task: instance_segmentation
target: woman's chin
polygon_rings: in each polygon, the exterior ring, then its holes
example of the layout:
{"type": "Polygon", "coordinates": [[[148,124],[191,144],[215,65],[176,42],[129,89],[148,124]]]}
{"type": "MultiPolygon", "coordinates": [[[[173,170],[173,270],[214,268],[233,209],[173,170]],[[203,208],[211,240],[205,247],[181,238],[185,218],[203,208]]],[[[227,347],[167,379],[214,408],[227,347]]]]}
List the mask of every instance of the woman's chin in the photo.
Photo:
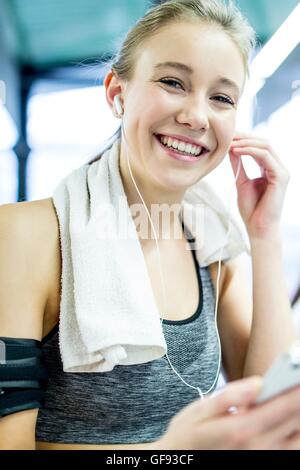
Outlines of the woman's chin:
{"type": "Polygon", "coordinates": [[[197,182],[193,179],[187,179],[184,181],[180,178],[166,178],[162,179],[161,175],[157,175],[159,176],[155,178],[162,190],[164,190],[170,193],[174,193],[174,195],[182,194],[183,195],[186,190],[187,190],[197,182]]]}

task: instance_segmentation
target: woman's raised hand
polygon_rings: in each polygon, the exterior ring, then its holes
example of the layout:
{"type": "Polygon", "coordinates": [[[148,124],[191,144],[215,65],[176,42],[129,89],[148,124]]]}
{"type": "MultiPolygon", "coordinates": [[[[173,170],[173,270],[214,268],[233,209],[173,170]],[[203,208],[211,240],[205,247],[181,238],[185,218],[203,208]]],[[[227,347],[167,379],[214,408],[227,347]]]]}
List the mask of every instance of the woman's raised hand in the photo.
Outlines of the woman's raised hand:
{"type": "Polygon", "coordinates": [[[185,450],[218,449],[246,450],[257,449],[300,449],[300,386],[259,406],[254,404],[261,387],[261,380],[258,376],[233,382],[225,386],[222,391],[212,396],[197,400],[184,408],[171,420],[165,434],[157,442],[153,443],[153,449],[185,450]],[[234,406],[236,411],[231,412],[234,406]]]}
{"type": "Polygon", "coordinates": [[[261,170],[261,175],[259,178],[249,179],[241,162],[240,172],[236,182],[238,197],[238,203],[240,212],[247,229],[249,237],[263,237],[267,234],[278,230],[283,204],[285,194],[289,179],[289,173],[267,140],[249,134],[237,133],[234,138],[229,151],[229,156],[235,176],[237,173],[239,161],[242,155],[247,155],[252,157],[257,163],[261,170]]]}

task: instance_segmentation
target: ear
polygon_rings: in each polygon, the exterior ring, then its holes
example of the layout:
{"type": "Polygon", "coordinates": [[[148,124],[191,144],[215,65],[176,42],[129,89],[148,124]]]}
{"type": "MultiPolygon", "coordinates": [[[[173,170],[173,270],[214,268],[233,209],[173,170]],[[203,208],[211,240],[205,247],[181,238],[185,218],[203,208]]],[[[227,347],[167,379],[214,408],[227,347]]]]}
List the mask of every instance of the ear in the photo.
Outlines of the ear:
{"type": "Polygon", "coordinates": [[[111,69],[106,75],[104,79],[105,93],[108,104],[113,111],[114,109],[114,98],[116,95],[120,95],[121,103],[123,102],[122,97],[123,87],[123,83],[116,75],[111,69]]]}

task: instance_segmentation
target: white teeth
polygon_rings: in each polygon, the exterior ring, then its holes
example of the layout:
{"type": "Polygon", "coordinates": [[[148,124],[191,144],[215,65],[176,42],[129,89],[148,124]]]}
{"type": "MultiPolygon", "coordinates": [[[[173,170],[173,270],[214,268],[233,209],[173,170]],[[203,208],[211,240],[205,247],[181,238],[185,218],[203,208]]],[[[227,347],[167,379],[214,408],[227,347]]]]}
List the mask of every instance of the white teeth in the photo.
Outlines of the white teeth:
{"type": "Polygon", "coordinates": [[[186,152],[191,153],[192,145],[190,144],[188,144],[185,149],[186,152]]]}
{"type": "Polygon", "coordinates": [[[189,153],[196,156],[200,154],[202,150],[202,147],[190,144],[186,144],[185,142],[176,140],[171,138],[172,137],[160,136],[160,139],[163,144],[183,152],[185,153],[189,153]]]}

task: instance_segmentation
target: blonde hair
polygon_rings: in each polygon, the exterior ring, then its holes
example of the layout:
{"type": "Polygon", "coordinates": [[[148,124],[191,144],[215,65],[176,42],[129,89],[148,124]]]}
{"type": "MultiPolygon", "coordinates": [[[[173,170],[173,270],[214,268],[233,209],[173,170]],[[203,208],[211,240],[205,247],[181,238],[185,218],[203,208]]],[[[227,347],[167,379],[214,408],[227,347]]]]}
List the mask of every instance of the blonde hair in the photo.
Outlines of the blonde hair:
{"type": "MultiPolygon", "coordinates": [[[[172,22],[181,21],[200,22],[215,26],[227,33],[237,47],[241,54],[247,75],[248,73],[248,61],[249,55],[256,43],[256,36],[254,31],[240,11],[231,0],[226,3],[222,0],[168,0],[149,9],[145,14],[128,32],[118,52],[110,63],[111,70],[121,79],[128,82],[133,77],[134,69],[137,58],[138,52],[142,45],[162,28],[172,22]]],[[[101,154],[89,163],[92,163],[102,156],[104,151],[111,147],[113,143],[120,135],[120,129],[118,129],[114,135],[109,139],[108,144],[101,154]]]]}
{"type": "Polygon", "coordinates": [[[245,68],[248,72],[248,60],[249,54],[256,42],[256,36],[254,31],[240,11],[231,0],[227,4],[220,0],[169,0],[151,8],[135,25],[127,34],[123,43],[111,66],[120,78],[129,81],[132,77],[136,60],[137,52],[144,42],[151,37],[163,27],[172,22],[179,21],[200,21],[204,23],[217,26],[229,35],[240,51],[245,65],[245,68]]]}

